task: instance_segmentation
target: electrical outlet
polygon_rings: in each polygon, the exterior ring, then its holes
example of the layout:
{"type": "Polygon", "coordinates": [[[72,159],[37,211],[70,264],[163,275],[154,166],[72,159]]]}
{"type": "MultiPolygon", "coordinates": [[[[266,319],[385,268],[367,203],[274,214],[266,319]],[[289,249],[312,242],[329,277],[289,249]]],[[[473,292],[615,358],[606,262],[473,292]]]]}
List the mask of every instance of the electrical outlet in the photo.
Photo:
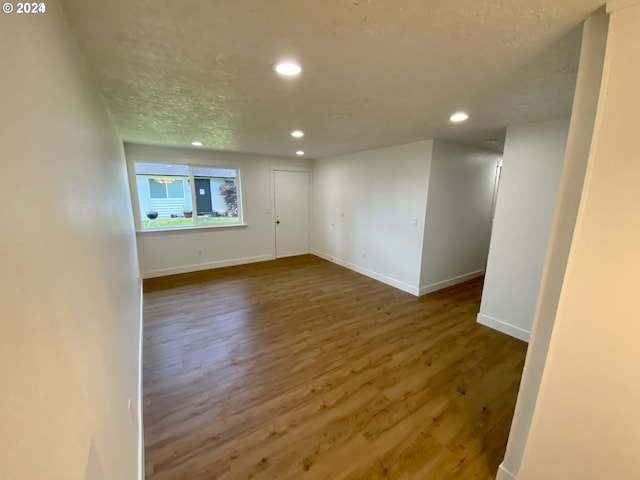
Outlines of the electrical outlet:
{"type": "Polygon", "coordinates": [[[362,254],[362,258],[364,261],[367,257],[367,255],[364,251],[362,254]]]}
{"type": "Polygon", "coordinates": [[[202,249],[198,249],[197,251],[197,255],[200,256],[202,256],[203,252],[203,250],[202,249]]]}

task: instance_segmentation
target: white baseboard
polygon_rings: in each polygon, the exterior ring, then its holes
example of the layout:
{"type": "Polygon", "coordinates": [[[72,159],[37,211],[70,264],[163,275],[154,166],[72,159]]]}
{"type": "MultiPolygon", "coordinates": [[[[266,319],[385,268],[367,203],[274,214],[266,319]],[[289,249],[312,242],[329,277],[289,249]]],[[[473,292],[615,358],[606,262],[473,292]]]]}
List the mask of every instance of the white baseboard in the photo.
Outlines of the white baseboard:
{"type": "Polygon", "coordinates": [[[420,296],[440,290],[463,282],[469,280],[482,276],[486,272],[483,270],[479,270],[472,272],[445,280],[421,287],[419,294],[420,296]]]}
{"type": "Polygon", "coordinates": [[[319,257],[331,262],[339,265],[344,266],[344,262],[340,259],[329,254],[313,249],[312,248],[311,253],[311,254],[319,257]]]}
{"type": "Polygon", "coordinates": [[[376,280],[418,297],[418,290],[417,286],[414,286],[393,278],[355,264],[351,263],[317,250],[312,250],[312,254],[329,261],[376,280]]]}
{"type": "Polygon", "coordinates": [[[515,475],[506,469],[502,463],[501,463],[498,469],[496,480],[517,480],[515,475]]]}
{"type": "Polygon", "coordinates": [[[138,431],[138,480],[145,480],[144,442],[143,411],[143,392],[142,388],[143,384],[143,302],[143,295],[142,282],[139,280],[140,296],[140,309],[139,342],[138,375],[137,409],[138,431]]]}
{"type": "Polygon", "coordinates": [[[276,257],[272,255],[262,255],[253,257],[239,258],[226,260],[185,266],[154,270],[142,273],[144,279],[152,278],[199,271],[231,266],[241,265],[246,264],[272,260],[276,257]]]}
{"type": "Polygon", "coordinates": [[[477,322],[481,324],[506,334],[529,343],[530,336],[530,332],[499,320],[481,313],[479,313],[477,317],[477,322]]]}
{"type": "Polygon", "coordinates": [[[304,252],[290,254],[282,255],[278,255],[274,258],[279,258],[277,259],[284,258],[294,257],[297,256],[308,255],[311,253],[308,251],[304,252]]]}

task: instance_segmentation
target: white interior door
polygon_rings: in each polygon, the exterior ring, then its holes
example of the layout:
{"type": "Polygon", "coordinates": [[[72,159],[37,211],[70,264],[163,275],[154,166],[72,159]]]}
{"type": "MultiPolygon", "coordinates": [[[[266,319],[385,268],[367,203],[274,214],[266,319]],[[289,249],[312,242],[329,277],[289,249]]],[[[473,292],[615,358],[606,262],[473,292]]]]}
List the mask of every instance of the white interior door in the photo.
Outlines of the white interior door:
{"type": "Polygon", "coordinates": [[[276,258],[298,255],[308,254],[310,250],[309,233],[309,187],[310,179],[309,172],[299,171],[274,170],[274,201],[276,224],[276,258]]]}

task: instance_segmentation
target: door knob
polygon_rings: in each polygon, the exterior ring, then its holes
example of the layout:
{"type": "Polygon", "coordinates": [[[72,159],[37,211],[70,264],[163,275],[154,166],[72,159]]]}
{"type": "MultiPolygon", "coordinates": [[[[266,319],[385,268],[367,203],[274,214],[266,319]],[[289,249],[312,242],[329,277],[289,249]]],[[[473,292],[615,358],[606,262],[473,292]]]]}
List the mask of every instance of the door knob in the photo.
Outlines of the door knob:
{"type": "Polygon", "coordinates": [[[279,226],[280,222],[279,219],[278,221],[277,219],[276,224],[278,224],[279,226]]]}

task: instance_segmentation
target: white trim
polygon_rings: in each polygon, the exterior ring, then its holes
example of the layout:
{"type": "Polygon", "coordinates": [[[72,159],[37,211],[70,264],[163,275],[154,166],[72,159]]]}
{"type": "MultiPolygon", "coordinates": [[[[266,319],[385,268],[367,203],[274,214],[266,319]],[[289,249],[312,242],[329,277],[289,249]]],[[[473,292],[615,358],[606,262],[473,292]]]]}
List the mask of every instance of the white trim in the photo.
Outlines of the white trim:
{"type": "Polygon", "coordinates": [[[508,470],[507,469],[504,465],[505,464],[501,463],[498,469],[496,480],[517,480],[515,475],[508,470]]]}
{"type": "Polygon", "coordinates": [[[488,327],[511,336],[529,343],[530,332],[519,327],[507,323],[486,315],[479,313],[477,316],[477,322],[488,327]]]}
{"type": "Polygon", "coordinates": [[[137,403],[138,431],[138,480],[145,480],[144,443],[143,409],[143,392],[142,388],[143,384],[143,292],[142,283],[138,275],[138,280],[140,292],[140,315],[139,336],[138,381],[137,403]]]}
{"type": "Polygon", "coordinates": [[[342,266],[358,273],[386,284],[418,297],[418,288],[414,286],[393,278],[365,268],[355,264],[337,258],[317,250],[311,250],[312,254],[336,264],[342,266]]]}
{"type": "Polygon", "coordinates": [[[271,249],[273,253],[274,258],[277,258],[276,218],[275,201],[275,171],[272,165],[269,168],[269,207],[271,219],[271,249]]]}
{"type": "Polygon", "coordinates": [[[147,279],[178,274],[187,273],[224,267],[240,265],[272,260],[276,257],[272,254],[271,254],[242,258],[238,258],[213,262],[183,266],[149,271],[143,273],[143,278],[147,279]]]}
{"type": "Polygon", "coordinates": [[[306,252],[294,253],[285,255],[281,255],[275,258],[281,259],[282,258],[296,257],[297,256],[308,255],[311,253],[308,251],[304,251],[306,252]]]}
{"type": "Polygon", "coordinates": [[[627,8],[636,6],[640,6],[640,0],[610,0],[606,5],[606,12],[610,14],[611,13],[627,8]]]}
{"type": "Polygon", "coordinates": [[[320,251],[315,249],[311,249],[311,254],[319,257],[328,261],[336,264],[341,266],[345,266],[343,261],[340,259],[329,254],[320,251]]]}
{"type": "Polygon", "coordinates": [[[485,269],[479,270],[455,277],[445,280],[421,287],[419,293],[420,296],[437,291],[462,282],[480,277],[485,273],[485,269]]]}

